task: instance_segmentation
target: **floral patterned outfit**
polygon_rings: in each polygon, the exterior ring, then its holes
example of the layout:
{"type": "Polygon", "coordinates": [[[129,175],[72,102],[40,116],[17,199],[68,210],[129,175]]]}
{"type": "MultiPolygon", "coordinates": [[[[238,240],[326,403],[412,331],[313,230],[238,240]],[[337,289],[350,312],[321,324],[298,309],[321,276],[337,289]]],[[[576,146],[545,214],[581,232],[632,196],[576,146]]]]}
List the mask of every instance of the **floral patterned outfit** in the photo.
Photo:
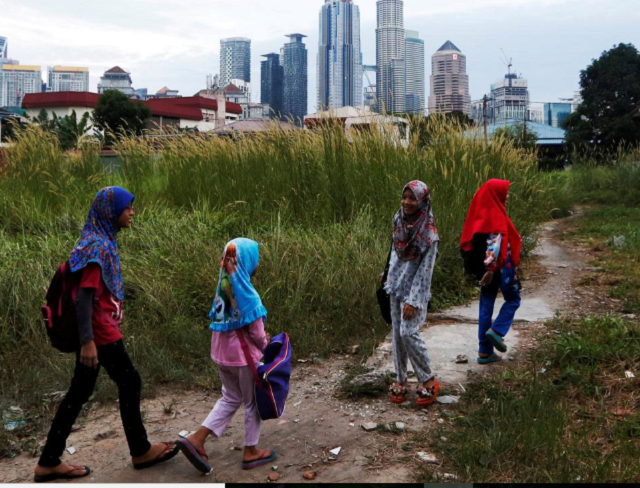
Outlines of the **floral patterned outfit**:
{"type": "Polygon", "coordinates": [[[413,180],[403,189],[403,193],[408,189],[412,191],[418,203],[418,211],[415,215],[407,216],[402,208],[394,216],[393,250],[390,257],[389,270],[385,290],[391,297],[392,341],[394,360],[398,383],[402,384],[406,382],[408,361],[410,360],[420,383],[424,383],[434,378],[426,346],[418,331],[426,323],[428,302],[431,298],[431,283],[439,239],[431,204],[429,188],[422,182],[413,180]],[[410,320],[403,319],[403,310],[405,303],[417,309],[417,314],[410,320]]]}

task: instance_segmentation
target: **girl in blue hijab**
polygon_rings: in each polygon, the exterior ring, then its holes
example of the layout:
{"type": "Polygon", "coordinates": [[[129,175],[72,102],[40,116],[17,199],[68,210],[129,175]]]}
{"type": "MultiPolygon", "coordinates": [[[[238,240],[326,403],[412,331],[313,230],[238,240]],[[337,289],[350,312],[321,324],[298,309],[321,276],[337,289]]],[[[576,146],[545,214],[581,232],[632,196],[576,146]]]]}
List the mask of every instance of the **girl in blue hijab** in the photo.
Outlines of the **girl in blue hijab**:
{"type": "Polygon", "coordinates": [[[222,396],[197,432],[185,439],[177,440],[178,446],[195,468],[207,474],[211,469],[204,445],[210,435],[221,436],[242,403],[245,408],[245,446],[241,465],[242,469],[252,469],[276,460],[276,452],[257,448],[260,436],[260,419],[254,393],[255,381],[249,361],[258,366],[268,342],[268,337],[263,326],[268,313],[251,281],[259,265],[259,244],[245,237],[233,240],[226,245],[222,256],[216,293],[210,313],[212,335],[211,358],[218,365],[222,386],[222,396]]]}
{"type": "Polygon", "coordinates": [[[79,465],[62,463],[60,459],[64,451],[71,429],[84,405],[93,393],[100,368],[104,368],[118,387],[120,413],[134,469],[145,469],[170,459],[177,454],[178,448],[173,442],[150,443],[144,426],[140,409],[141,379],[125,348],[120,328],[123,316],[122,305],[125,296],[118,249],[117,235],[121,229],[130,228],[135,211],[133,207],[134,195],[119,187],[106,187],[98,192],[92,204],[78,243],[71,253],[69,264],[70,270],[77,278],[76,285],[70,290],[75,303],[79,343],[74,374],[70,389],[58,408],[35,472],[35,482],[42,482],[83,477],[92,473],[89,467],[79,465]]]}

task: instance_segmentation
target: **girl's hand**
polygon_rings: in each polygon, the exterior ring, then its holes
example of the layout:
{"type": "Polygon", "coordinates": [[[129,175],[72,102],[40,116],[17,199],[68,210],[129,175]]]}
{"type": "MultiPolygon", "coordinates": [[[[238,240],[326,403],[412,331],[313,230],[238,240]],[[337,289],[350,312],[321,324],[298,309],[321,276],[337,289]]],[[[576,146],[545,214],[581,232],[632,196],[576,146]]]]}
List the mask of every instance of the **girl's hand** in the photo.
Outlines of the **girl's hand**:
{"type": "Polygon", "coordinates": [[[402,318],[405,320],[412,320],[417,315],[418,309],[410,305],[405,303],[403,310],[402,318]]]}
{"type": "Polygon", "coordinates": [[[81,364],[88,367],[92,368],[97,369],[98,365],[97,349],[94,341],[90,340],[81,346],[80,359],[81,364]]]}
{"type": "Polygon", "coordinates": [[[381,273],[379,276],[379,282],[382,283],[383,283],[384,273],[381,273]]]}
{"type": "Polygon", "coordinates": [[[271,337],[269,333],[267,332],[265,332],[267,345],[270,343],[271,339],[271,337]]]}
{"type": "Polygon", "coordinates": [[[493,280],[494,273],[491,271],[487,271],[479,283],[482,287],[488,286],[493,280]]]}

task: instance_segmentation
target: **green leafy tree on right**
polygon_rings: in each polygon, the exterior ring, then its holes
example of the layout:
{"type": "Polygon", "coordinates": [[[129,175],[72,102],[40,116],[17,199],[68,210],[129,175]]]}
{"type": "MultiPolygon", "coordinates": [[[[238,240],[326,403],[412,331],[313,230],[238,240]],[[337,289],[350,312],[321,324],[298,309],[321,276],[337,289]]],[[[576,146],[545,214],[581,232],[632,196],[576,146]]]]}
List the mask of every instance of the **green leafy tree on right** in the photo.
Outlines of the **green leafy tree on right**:
{"type": "Polygon", "coordinates": [[[640,103],[640,53],[634,45],[622,43],[605,52],[581,73],[580,79],[582,102],[574,113],[569,116],[563,125],[566,130],[566,140],[569,145],[582,149],[587,148],[614,152],[621,143],[634,144],[640,143],[640,126],[633,120],[632,113],[640,103]]]}

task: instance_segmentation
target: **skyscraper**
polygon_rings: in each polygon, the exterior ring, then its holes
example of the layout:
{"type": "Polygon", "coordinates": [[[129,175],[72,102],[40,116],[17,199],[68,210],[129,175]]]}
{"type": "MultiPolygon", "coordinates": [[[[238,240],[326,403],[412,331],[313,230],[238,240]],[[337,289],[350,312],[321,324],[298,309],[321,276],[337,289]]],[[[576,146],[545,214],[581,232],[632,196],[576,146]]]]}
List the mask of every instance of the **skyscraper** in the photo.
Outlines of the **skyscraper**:
{"type": "Polygon", "coordinates": [[[246,38],[236,37],[236,38],[221,39],[220,64],[220,86],[224,87],[230,84],[232,79],[239,79],[247,82],[251,82],[251,40],[246,38]]]}
{"type": "Polygon", "coordinates": [[[284,86],[283,109],[284,115],[288,117],[292,117],[297,124],[301,124],[307,112],[307,101],[308,79],[307,71],[308,65],[308,59],[306,45],[301,41],[307,36],[300,34],[289,34],[290,42],[284,45],[284,86]]]}
{"type": "Polygon", "coordinates": [[[280,62],[280,53],[270,53],[262,56],[267,59],[261,62],[261,103],[270,105],[272,117],[281,117],[283,110],[283,99],[284,69],[280,62]]]}
{"type": "Polygon", "coordinates": [[[376,51],[377,67],[377,84],[378,110],[383,111],[400,113],[405,111],[406,79],[406,64],[405,59],[406,49],[404,23],[403,0],[377,0],[377,7],[376,51]]]}
{"type": "Polygon", "coordinates": [[[424,113],[426,99],[425,94],[425,52],[424,41],[420,39],[417,31],[406,30],[406,83],[405,106],[406,112],[418,114],[424,113]]]}
{"type": "Polygon", "coordinates": [[[20,107],[25,94],[42,92],[42,80],[41,67],[15,64],[2,64],[0,71],[0,107],[20,107]]]}
{"type": "Polygon", "coordinates": [[[489,117],[496,122],[503,122],[509,120],[524,121],[528,112],[529,102],[528,80],[512,73],[508,73],[501,79],[495,82],[491,87],[489,117]]]}
{"type": "Polygon", "coordinates": [[[429,113],[441,113],[462,112],[470,116],[471,110],[471,100],[469,92],[469,80],[466,70],[466,57],[451,41],[447,41],[432,57],[432,73],[430,80],[429,113]]]}
{"type": "Polygon", "coordinates": [[[89,92],[89,70],[85,67],[74,67],[56,66],[54,67],[49,67],[48,74],[48,82],[47,91],[52,92],[64,92],[68,91],[81,92],[89,92]]]}
{"type": "Polygon", "coordinates": [[[0,36],[0,59],[8,59],[8,41],[6,37],[4,37],[0,36]]]}
{"type": "Polygon", "coordinates": [[[318,108],[322,110],[340,108],[346,106],[357,106],[362,104],[363,94],[362,78],[363,73],[360,31],[360,8],[350,0],[326,0],[320,11],[319,22],[319,47],[317,63],[318,79],[318,108]]]}

